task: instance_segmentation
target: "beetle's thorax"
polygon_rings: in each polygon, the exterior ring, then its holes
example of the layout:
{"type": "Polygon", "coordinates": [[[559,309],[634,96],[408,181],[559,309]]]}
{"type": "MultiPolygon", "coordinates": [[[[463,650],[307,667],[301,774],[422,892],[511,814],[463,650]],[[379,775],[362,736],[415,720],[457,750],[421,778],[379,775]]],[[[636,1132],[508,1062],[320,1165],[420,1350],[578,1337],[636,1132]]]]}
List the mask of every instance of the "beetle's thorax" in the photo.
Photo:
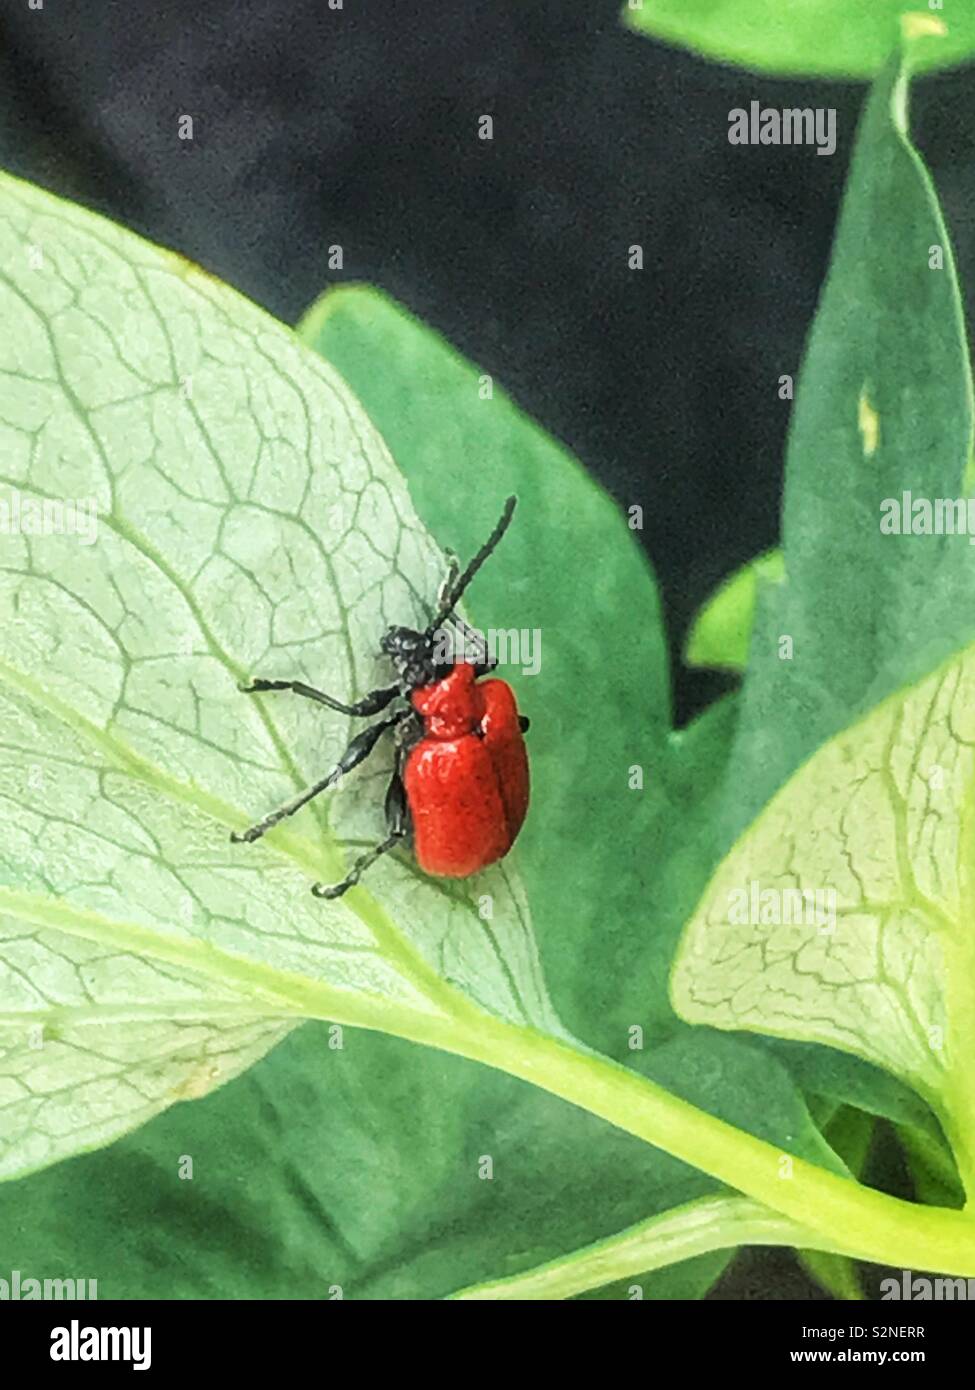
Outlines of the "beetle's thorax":
{"type": "Polygon", "coordinates": [[[474,666],[458,661],[442,679],[412,691],[410,697],[412,705],[423,718],[425,734],[436,739],[454,739],[476,731],[480,715],[474,666]]]}

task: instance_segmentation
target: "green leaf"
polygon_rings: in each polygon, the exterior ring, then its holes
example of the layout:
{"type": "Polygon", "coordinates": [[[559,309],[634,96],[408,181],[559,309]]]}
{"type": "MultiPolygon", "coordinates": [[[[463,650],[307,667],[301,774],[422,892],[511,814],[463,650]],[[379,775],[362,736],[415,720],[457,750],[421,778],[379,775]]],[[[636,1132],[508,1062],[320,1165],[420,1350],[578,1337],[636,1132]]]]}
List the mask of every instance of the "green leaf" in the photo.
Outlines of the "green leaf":
{"type": "MultiPolygon", "coordinates": [[[[177,1283],[186,1295],[312,1294],[335,1282],[362,1296],[383,1288],[404,1297],[446,1293],[467,1280],[557,1254],[712,1187],[714,1181],[553,1099],[456,1059],[350,1029],[340,1052],[327,1049],[320,1030],[309,1025],[232,1086],[188,1109],[179,1107],[107,1152],[32,1179],[0,1197],[5,1248],[22,1250],[24,1267],[38,1260],[94,1269],[105,1292],[159,1294],[177,1283]],[[161,1223],[172,1237],[148,1250],[128,1241],[121,1270],[117,1263],[116,1201],[124,1203],[134,1230],[161,1223]],[[473,1169],[476,1155],[497,1144],[500,1129],[503,1183],[482,1183],[473,1169]],[[554,1171],[575,1196],[554,1214],[549,1207],[554,1171]],[[195,1158],[193,1182],[180,1181],[179,1156],[195,1158]],[[198,1236],[216,1210],[221,1242],[198,1236]],[[257,1263],[241,1257],[257,1234],[263,1254],[257,1263]],[[383,1273],[393,1249],[398,1272],[383,1273]]],[[[385,373],[363,372],[371,414],[378,419],[385,393],[393,398],[397,453],[415,473],[421,459],[429,466],[428,500],[450,499],[455,513],[441,524],[443,538],[470,550],[495,518],[490,488],[522,494],[520,517],[532,518],[531,488],[543,509],[553,485],[602,559],[592,578],[564,572],[564,539],[521,542],[517,525],[505,540],[540,591],[545,695],[531,735],[537,798],[571,839],[566,854],[589,855],[594,880],[609,893],[631,892],[624,921],[641,909],[624,813],[611,836],[594,841],[580,814],[579,787],[592,807],[601,795],[617,807],[631,761],[644,762],[656,817],[665,798],[652,776],[655,759],[689,809],[698,801],[695,785],[711,786],[715,751],[726,744],[726,706],[695,772],[686,750],[701,743],[699,731],[678,737],[669,753],[662,747],[668,722],[665,650],[652,580],[616,510],[541,431],[495,393],[495,442],[479,443],[480,397],[466,394],[475,374],[423,327],[392,311],[372,322],[379,339],[362,343],[365,364],[397,340],[390,327],[399,317],[402,340],[385,373]],[[443,472],[475,447],[486,448],[484,472],[497,456],[526,470],[484,479],[482,516],[470,517],[464,488],[443,488],[443,472]],[[605,705],[616,766],[591,761],[588,729],[578,723],[580,688],[605,705]],[[628,626],[636,609],[655,616],[646,643],[632,643],[615,670],[602,659],[603,627],[628,626]],[[572,630],[560,630],[561,593],[576,582],[572,630]],[[621,669],[647,692],[645,705],[625,697],[621,669]]],[[[678,1088],[690,1086],[705,1105],[731,1096],[736,1120],[791,1137],[802,1104],[781,1068],[774,1075],[778,1099],[754,1081],[735,1092],[745,1052],[715,1054],[716,1040],[702,1035],[655,1059],[678,1088]]],[[[550,959],[578,956],[582,904],[545,832],[532,840],[526,829],[525,857],[543,908],[550,959]]],[[[722,1267],[720,1254],[648,1280],[646,1297],[702,1291],[722,1267]]],[[[491,616],[503,615],[512,581],[485,568],[475,593],[491,616]]],[[[621,1012],[610,1041],[624,1049],[627,1023],[648,1020],[639,981],[627,981],[633,1012],[621,1012]]],[[[580,979],[577,996],[581,1019],[595,1034],[603,1024],[600,996],[580,979]]],[[[598,914],[587,927],[618,937],[614,919],[598,914]]],[[[232,691],[234,718],[250,714],[248,702],[232,691]]],[[[654,942],[632,932],[631,959],[654,942]]],[[[235,317],[255,312],[225,291],[235,317]]],[[[815,1130],[808,1129],[808,1153],[820,1157],[815,1130]]],[[[268,715],[287,708],[268,697],[268,715]]],[[[531,709],[533,683],[521,682],[531,709]]],[[[361,326],[350,313],[348,337],[361,326]]],[[[297,885],[305,906],[307,880],[297,885]]],[[[628,804],[640,815],[637,792],[628,804]]]]}
{"type": "Polygon", "coordinates": [[[848,1301],[860,1301],[864,1298],[855,1262],[845,1255],[801,1247],[797,1252],[798,1261],[811,1278],[836,1299],[848,1301]]]}
{"type": "Polygon", "coordinates": [[[907,134],[907,74],[895,61],[873,88],[864,111],[829,272],[799,378],[786,465],[783,540],[786,581],[760,588],[735,743],[728,767],[725,825],[738,835],[781,784],[815,749],[897,689],[924,676],[975,638],[975,576],[965,535],[890,535],[880,531],[887,498],[960,498],[972,444],[971,369],[949,240],[931,181],[907,134]]]}
{"type": "Polygon", "coordinates": [[[934,1141],[943,1142],[940,1126],[929,1108],[914,1091],[892,1075],[851,1054],[839,1052],[834,1048],[770,1038],[764,1041],[776,1058],[783,1063],[806,1095],[826,1098],[839,1105],[868,1112],[872,1115],[891,1120],[898,1126],[920,1131],[934,1141]]]}
{"type": "Polygon", "coordinates": [[[346,699],[382,682],[377,638],[389,621],[422,625],[445,563],[420,526],[383,442],[336,373],[256,307],[175,256],[24,184],[5,177],[0,188],[0,310],[3,316],[3,485],[22,511],[81,500],[97,507],[97,531],[88,536],[9,529],[0,539],[0,718],[4,731],[0,840],[0,1102],[4,1109],[0,1175],[10,1176],[114,1139],[180,1098],[201,1095],[248,1066],[308,1014],[417,1036],[442,1027],[460,992],[498,1016],[558,1029],[542,983],[524,895],[511,862],[448,892],[402,861],[379,864],[369,886],[333,904],[311,897],[310,880],[339,875],[345,856],[381,834],[381,795],[393,752],[257,845],[230,845],[228,836],[324,773],[349,741],[349,720],[289,694],[247,698],[236,687],[247,676],[301,677],[346,699]],[[491,922],[478,915],[478,898],[492,897],[491,922]]]}
{"type": "MultiPolygon", "coordinates": [[[[913,674],[920,675],[971,636],[972,600],[968,549],[961,538],[879,536],[880,502],[908,487],[921,496],[953,496],[965,490],[965,465],[971,454],[970,372],[948,241],[930,180],[907,138],[905,79],[893,65],[874,91],[866,109],[829,277],[801,375],[787,469],[785,544],[788,584],[755,586],[750,576],[738,577],[705,615],[707,643],[722,656],[729,631],[743,635],[752,622],[751,601],[759,608],[733,752],[727,763],[724,827],[741,829],[766,801],[771,791],[829,735],[913,674]],[[945,247],[945,270],[929,269],[930,246],[945,247]],[[780,660],[783,635],[793,642],[792,660],[780,660]]],[[[806,1060],[792,1071],[807,1091],[835,1094],[910,1125],[914,1142],[941,1153],[940,1129],[923,1113],[907,1118],[882,1071],[836,1080],[838,1055],[830,1049],[806,1049],[806,1060]]],[[[802,798],[790,801],[787,815],[802,825],[811,809],[802,798]]],[[[745,883],[762,876],[745,850],[739,860],[745,883]]],[[[711,944],[737,990],[726,942],[711,944]]],[[[775,977],[754,984],[774,999],[775,977]]],[[[809,886],[823,886],[822,871],[813,868],[809,886]]],[[[805,1008],[815,1013],[819,997],[808,996],[805,1008]]],[[[833,814],[839,818],[844,808],[833,798],[833,814]]],[[[695,1016],[717,1021],[709,1009],[695,1016]]],[[[802,975],[807,992],[816,981],[802,975]]]]}
{"type": "Polygon", "coordinates": [[[764,583],[781,583],[785,576],[782,552],[773,549],[745,565],[723,583],[696,615],[686,640],[685,659],[688,666],[742,672],[746,666],[759,587],[764,583]]]}
{"type": "Polygon", "coordinates": [[[899,1126],[897,1132],[908,1163],[917,1201],[930,1205],[959,1208],[965,1207],[966,1196],[952,1155],[945,1145],[927,1134],[908,1126],[899,1126]]]}
{"type": "Polygon", "coordinates": [[[923,70],[944,67],[970,60],[975,51],[975,13],[960,5],[949,5],[941,14],[930,11],[921,0],[872,0],[863,4],[850,4],[845,0],[628,0],[622,11],[623,22],[635,31],[694,50],[703,56],[773,74],[830,77],[870,78],[879,72],[897,41],[901,16],[915,13],[935,37],[919,41],[919,65],[923,70]],[[936,35],[938,25],[948,32],[936,35]]]}
{"type": "MultiPolygon", "coordinates": [[[[830,1121],[825,1131],[835,1152],[840,1155],[851,1172],[858,1178],[862,1178],[867,1162],[876,1124],[874,1116],[852,1108],[841,1107],[830,1121]]],[[[798,1261],[811,1277],[836,1299],[859,1301],[864,1298],[855,1262],[844,1255],[819,1249],[802,1248],[797,1251],[798,1261]]]]}
{"type": "MultiPolygon", "coordinates": [[[[921,678],[975,636],[970,550],[961,536],[893,536],[880,534],[881,502],[906,490],[931,499],[963,494],[972,445],[971,373],[950,247],[932,183],[907,134],[907,71],[893,61],[874,87],[864,111],[829,274],[802,367],[788,449],[783,535],[786,581],[757,588],[752,638],[731,753],[725,761],[723,803],[718,816],[725,846],[739,836],[786,779],[822,744],[907,681],[921,678]],[[929,268],[931,246],[944,247],[944,269],[929,268]]],[[[876,1071],[860,1075],[853,1103],[889,1115],[889,1083],[876,1071]]],[[[831,1094],[829,1049],[822,1049],[799,1076],[806,1089],[831,1094]]]]}
{"type": "Polygon", "coordinates": [[[675,1006],[688,1021],[818,1042],[853,1052],[898,1075],[925,1097],[940,1118],[965,1173],[972,1174],[974,1105],[969,1062],[975,1042],[975,950],[967,918],[975,868],[975,649],[971,648],[904,694],[896,695],[819,751],[781,790],[722,864],[687,928],[674,964],[672,990],[675,1006]]]}

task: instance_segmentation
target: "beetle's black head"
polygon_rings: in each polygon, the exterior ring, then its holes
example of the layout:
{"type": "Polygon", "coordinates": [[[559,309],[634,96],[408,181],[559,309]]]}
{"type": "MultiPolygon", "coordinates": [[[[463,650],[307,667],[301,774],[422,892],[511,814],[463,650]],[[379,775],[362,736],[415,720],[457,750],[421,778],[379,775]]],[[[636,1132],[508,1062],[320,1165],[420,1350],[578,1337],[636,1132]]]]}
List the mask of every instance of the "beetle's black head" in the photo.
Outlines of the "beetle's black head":
{"type": "Polygon", "coordinates": [[[508,497],[502,514],[491,535],[462,573],[458,576],[441,597],[438,610],[429,627],[423,632],[400,626],[390,627],[381,639],[381,650],[390,658],[404,690],[426,686],[443,677],[453,665],[452,640],[446,624],[461,622],[452,611],[480,567],[496,547],[510,523],[516,502],[515,497],[508,497]]]}
{"type": "Polygon", "coordinates": [[[434,658],[434,639],[432,634],[417,631],[406,627],[395,626],[389,628],[381,639],[381,649],[390,659],[404,687],[415,688],[433,683],[441,673],[434,658]]]}

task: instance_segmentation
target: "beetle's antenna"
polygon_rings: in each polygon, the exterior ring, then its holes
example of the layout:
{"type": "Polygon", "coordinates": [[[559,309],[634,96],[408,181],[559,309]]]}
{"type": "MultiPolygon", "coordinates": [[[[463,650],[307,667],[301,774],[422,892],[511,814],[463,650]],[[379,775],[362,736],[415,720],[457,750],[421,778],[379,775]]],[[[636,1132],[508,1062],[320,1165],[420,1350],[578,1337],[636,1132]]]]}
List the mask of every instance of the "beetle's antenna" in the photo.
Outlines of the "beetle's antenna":
{"type": "Polygon", "coordinates": [[[432,634],[447,620],[466,589],[486,560],[496,548],[509,526],[517,501],[516,496],[510,496],[506,501],[500,518],[489,538],[473,558],[460,576],[454,582],[442,597],[437,614],[427,629],[427,634],[432,634]]]}

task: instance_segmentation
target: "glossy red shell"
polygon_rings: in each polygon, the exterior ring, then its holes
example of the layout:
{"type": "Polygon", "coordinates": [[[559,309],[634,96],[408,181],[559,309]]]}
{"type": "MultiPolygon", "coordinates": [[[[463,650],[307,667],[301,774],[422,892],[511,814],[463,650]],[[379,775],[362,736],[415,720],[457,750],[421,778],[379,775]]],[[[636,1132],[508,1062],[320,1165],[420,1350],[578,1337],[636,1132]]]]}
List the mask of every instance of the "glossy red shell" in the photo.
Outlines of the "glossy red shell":
{"type": "Polygon", "coordinates": [[[431,875],[465,878],[503,857],[511,847],[524,821],[529,799],[529,776],[527,755],[514,695],[508,683],[494,678],[477,681],[472,665],[458,662],[443,680],[411,692],[411,701],[424,720],[424,737],[407,754],[403,775],[413,828],[414,853],[421,868],[431,875]]]}

